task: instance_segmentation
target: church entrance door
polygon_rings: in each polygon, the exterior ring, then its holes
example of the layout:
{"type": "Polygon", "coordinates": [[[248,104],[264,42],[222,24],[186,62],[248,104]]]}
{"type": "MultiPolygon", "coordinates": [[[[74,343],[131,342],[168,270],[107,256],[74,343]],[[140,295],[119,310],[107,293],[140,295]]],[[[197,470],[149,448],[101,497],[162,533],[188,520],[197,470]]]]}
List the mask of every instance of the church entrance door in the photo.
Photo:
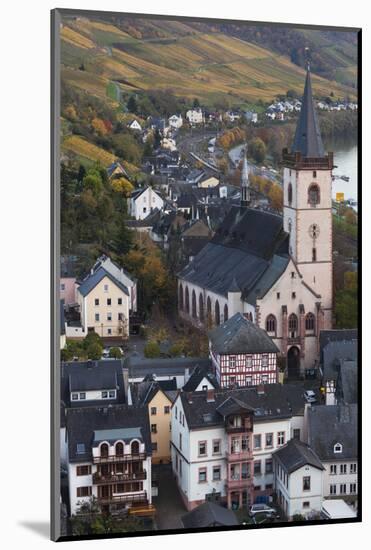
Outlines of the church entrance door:
{"type": "Polygon", "coordinates": [[[300,351],[298,347],[294,346],[292,346],[289,350],[287,355],[288,377],[291,378],[296,378],[296,379],[300,377],[300,351]]]}

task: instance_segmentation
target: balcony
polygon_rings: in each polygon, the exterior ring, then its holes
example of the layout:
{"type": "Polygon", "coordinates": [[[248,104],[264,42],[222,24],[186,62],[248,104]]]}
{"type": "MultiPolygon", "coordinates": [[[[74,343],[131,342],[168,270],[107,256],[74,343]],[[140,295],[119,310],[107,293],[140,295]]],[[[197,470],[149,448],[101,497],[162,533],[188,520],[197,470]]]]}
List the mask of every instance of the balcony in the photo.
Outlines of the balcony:
{"type": "Polygon", "coordinates": [[[243,478],[235,478],[227,479],[226,482],[226,486],[227,490],[230,490],[244,488],[249,487],[252,483],[252,477],[249,475],[243,478]]]}
{"type": "Polygon", "coordinates": [[[145,491],[140,493],[130,494],[115,495],[104,497],[98,497],[98,502],[102,505],[119,504],[142,505],[148,505],[147,493],[145,491]]]}
{"type": "Polygon", "coordinates": [[[146,470],[139,472],[126,473],[106,474],[101,474],[98,472],[93,473],[93,484],[97,485],[99,484],[103,484],[118,483],[128,481],[138,481],[147,479],[147,474],[146,470]]]}
{"type": "Polygon", "coordinates": [[[253,457],[252,451],[249,449],[245,450],[243,450],[239,452],[232,452],[226,451],[226,455],[227,461],[231,462],[242,461],[251,460],[253,457]]]}
{"type": "Polygon", "coordinates": [[[138,454],[131,454],[103,456],[93,457],[93,463],[96,464],[118,463],[127,462],[142,461],[146,459],[146,453],[140,453],[138,454]]]}
{"type": "Polygon", "coordinates": [[[252,430],[252,425],[250,424],[246,426],[235,426],[227,424],[226,423],[225,429],[227,433],[234,434],[234,433],[237,434],[250,433],[252,430]]]}

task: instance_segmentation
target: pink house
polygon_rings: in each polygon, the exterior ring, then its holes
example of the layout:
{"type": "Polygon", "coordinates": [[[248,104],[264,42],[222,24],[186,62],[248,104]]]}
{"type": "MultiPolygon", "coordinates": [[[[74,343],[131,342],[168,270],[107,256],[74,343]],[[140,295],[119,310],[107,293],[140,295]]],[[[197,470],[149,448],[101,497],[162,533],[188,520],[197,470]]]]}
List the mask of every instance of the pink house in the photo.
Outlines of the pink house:
{"type": "Polygon", "coordinates": [[[76,295],[75,291],[76,287],[76,277],[60,277],[60,299],[64,299],[65,305],[69,305],[75,303],[76,303],[76,295]]]}

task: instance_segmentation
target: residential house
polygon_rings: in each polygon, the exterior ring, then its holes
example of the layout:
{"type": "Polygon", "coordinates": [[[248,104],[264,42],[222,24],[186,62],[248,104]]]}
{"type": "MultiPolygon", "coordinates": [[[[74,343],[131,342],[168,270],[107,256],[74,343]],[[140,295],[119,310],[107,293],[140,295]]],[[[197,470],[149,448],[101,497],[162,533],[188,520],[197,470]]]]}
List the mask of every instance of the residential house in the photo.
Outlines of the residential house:
{"type": "Polygon", "coordinates": [[[128,126],[129,129],[137,131],[142,131],[142,128],[140,124],[137,120],[133,119],[135,120],[130,121],[127,126],[128,126]]]}
{"type": "Polygon", "coordinates": [[[241,115],[240,113],[233,111],[227,111],[225,114],[225,118],[230,122],[234,122],[240,119],[241,115]]]}
{"type": "Polygon", "coordinates": [[[258,122],[258,115],[256,112],[250,111],[246,111],[245,113],[245,117],[247,121],[253,123],[253,124],[257,124],[258,122]]]}
{"type": "Polygon", "coordinates": [[[296,439],[292,439],[285,446],[273,453],[274,484],[278,502],[288,520],[292,520],[295,515],[310,517],[320,513],[323,499],[323,485],[324,467],[315,452],[305,443],[296,439]]]}
{"type": "MultiPolygon", "coordinates": [[[[239,387],[263,384],[275,384],[278,380],[277,356],[280,350],[266,332],[239,313],[236,313],[233,317],[209,332],[209,344],[210,354],[218,383],[222,388],[235,386],[239,387]]],[[[196,294],[192,294],[193,301],[196,294]]],[[[224,319],[228,315],[224,313],[224,319]]]]}
{"type": "Polygon", "coordinates": [[[172,448],[172,466],[182,498],[189,511],[207,500],[224,503],[230,508],[236,508],[250,504],[259,499],[269,498],[273,493],[273,478],[272,453],[293,437],[301,438],[303,433],[304,404],[303,389],[295,385],[272,384],[264,387],[235,390],[210,390],[191,392],[180,392],[174,401],[171,420],[172,426],[171,442],[172,448]]]}
{"type": "Polygon", "coordinates": [[[117,337],[126,338],[129,334],[129,317],[130,311],[136,311],[136,281],[126,272],[117,266],[107,256],[102,256],[97,261],[90,272],[77,288],[77,301],[79,305],[83,334],[85,335],[90,331],[94,331],[102,337],[117,337]]]}
{"type": "MultiPolygon", "coordinates": [[[[357,340],[344,340],[342,341],[337,340],[328,342],[325,346],[321,348],[322,354],[322,384],[325,390],[326,405],[335,405],[341,390],[341,377],[338,377],[341,369],[343,373],[343,379],[346,385],[345,376],[349,381],[353,380],[352,389],[352,393],[356,392],[356,365],[358,350],[358,344],[357,340]],[[348,373],[351,378],[347,377],[348,373]]],[[[351,402],[355,402],[354,396],[351,402]]]]}
{"type": "Polygon", "coordinates": [[[168,120],[169,126],[172,128],[178,129],[182,127],[183,123],[183,119],[181,114],[177,115],[178,114],[173,114],[175,115],[170,116],[168,120]]]}
{"type": "Polygon", "coordinates": [[[193,369],[192,375],[189,375],[189,368],[186,372],[185,379],[186,381],[182,389],[182,391],[187,393],[192,392],[205,391],[213,389],[218,389],[219,385],[215,377],[208,369],[208,368],[197,366],[193,369]]]}
{"type": "Polygon", "coordinates": [[[128,174],[124,167],[120,162],[114,161],[107,169],[107,173],[109,180],[122,177],[128,178],[128,174]]]}
{"type": "Polygon", "coordinates": [[[307,442],[320,459],[324,467],[323,488],[323,498],[342,499],[356,508],[358,491],[358,427],[357,404],[340,404],[338,405],[326,405],[312,406],[306,411],[307,435],[307,442]]]}
{"type": "Polygon", "coordinates": [[[151,467],[151,445],[149,421],[146,407],[129,407],[124,405],[102,407],[74,408],[67,410],[66,424],[68,455],[68,475],[71,516],[79,512],[79,505],[90,501],[92,497],[96,498],[102,512],[111,513],[127,513],[153,516],[154,512],[152,504],[151,467]]]}
{"type": "Polygon", "coordinates": [[[129,200],[129,214],[133,217],[138,220],[144,219],[156,208],[160,211],[164,205],[164,201],[158,192],[151,187],[145,185],[145,187],[137,189],[133,191],[129,200]]]}
{"type": "Polygon", "coordinates": [[[196,108],[198,109],[191,109],[186,112],[186,117],[188,121],[191,125],[196,124],[202,124],[204,121],[204,116],[201,108],[196,108]]]}
{"type": "Polygon", "coordinates": [[[197,186],[200,188],[207,188],[219,186],[220,181],[218,177],[205,175],[204,177],[200,178],[197,182],[197,186]]]}

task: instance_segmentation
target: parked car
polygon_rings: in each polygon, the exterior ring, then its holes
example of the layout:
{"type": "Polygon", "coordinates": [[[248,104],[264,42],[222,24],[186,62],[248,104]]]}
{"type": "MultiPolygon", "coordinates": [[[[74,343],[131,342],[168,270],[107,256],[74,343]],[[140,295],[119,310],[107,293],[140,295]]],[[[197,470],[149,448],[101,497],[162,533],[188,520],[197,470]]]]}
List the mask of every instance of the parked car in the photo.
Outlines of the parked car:
{"type": "Polygon", "coordinates": [[[273,508],[265,504],[252,504],[249,509],[249,513],[250,517],[254,517],[257,514],[264,514],[272,518],[277,516],[277,511],[273,508]]]}
{"type": "Polygon", "coordinates": [[[304,393],[304,397],[308,404],[309,403],[315,403],[317,400],[315,393],[313,390],[306,390],[304,393]]]}

